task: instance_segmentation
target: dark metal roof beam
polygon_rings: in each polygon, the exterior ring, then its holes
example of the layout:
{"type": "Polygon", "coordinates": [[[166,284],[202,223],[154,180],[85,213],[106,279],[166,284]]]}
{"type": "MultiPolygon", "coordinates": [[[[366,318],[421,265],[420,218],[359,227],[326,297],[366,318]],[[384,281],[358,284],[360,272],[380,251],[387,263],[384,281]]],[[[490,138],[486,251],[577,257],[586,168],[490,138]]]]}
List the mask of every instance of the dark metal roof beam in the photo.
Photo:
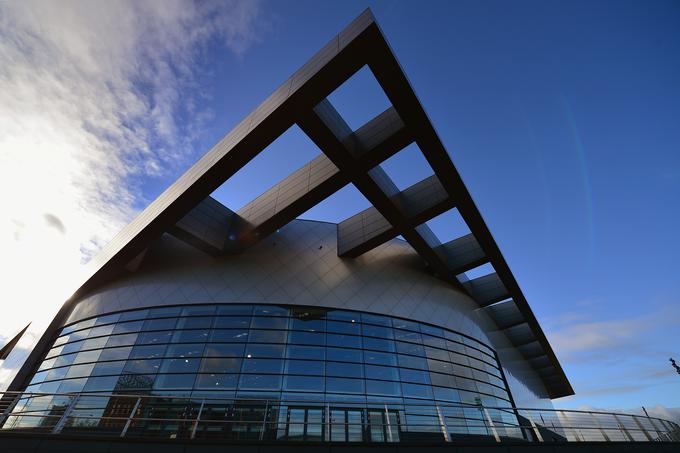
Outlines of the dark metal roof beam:
{"type": "Polygon", "coordinates": [[[463,283],[465,288],[482,307],[487,306],[511,297],[497,273],[492,273],[487,275],[476,278],[463,283]]]}
{"type": "MultiPolygon", "coordinates": [[[[396,225],[387,221],[375,207],[371,207],[345,220],[338,225],[338,256],[356,257],[401,234],[406,230],[415,228],[432,218],[452,208],[454,203],[440,184],[437,177],[433,175],[389,197],[390,201],[398,210],[401,216],[402,224],[396,225]]],[[[371,177],[376,181],[376,172],[371,172],[371,177]]],[[[382,172],[379,177],[387,176],[382,172]]]]}
{"type": "Polygon", "coordinates": [[[485,263],[489,260],[481,246],[472,233],[466,235],[443,244],[435,250],[444,259],[448,266],[454,273],[459,274],[468,271],[485,263]]]}
{"type": "MultiPolygon", "coordinates": [[[[352,171],[356,164],[353,153],[345,147],[346,140],[351,134],[351,130],[328,100],[324,100],[309,113],[303,116],[298,125],[334,163],[342,171],[352,171]]],[[[352,180],[354,184],[391,225],[406,225],[406,219],[382,188],[389,179],[380,168],[376,167],[369,173],[357,173],[352,180]],[[377,181],[383,181],[381,185],[377,181]]],[[[428,243],[427,233],[429,229],[425,225],[424,234],[414,228],[405,228],[401,233],[416,251],[431,267],[436,274],[459,287],[459,282],[432,248],[432,244],[428,243]]],[[[430,230],[429,235],[434,237],[430,230]]]]}
{"type": "Polygon", "coordinates": [[[232,229],[229,235],[232,239],[227,242],[227,251],[239,251],[263,238],[285,225],[349,183],[353,175],[365,173],[412,142],[411,136],[394,108],[390,107],[364,125],[355,132],[348,135],[345,140],[346,146],[351,146],[356,160],[353,172],[340,171],[326,155],[322,154],[271,188],[238,211],[238,215],[242,217],[243,222],[238,229],[232,229]]]}

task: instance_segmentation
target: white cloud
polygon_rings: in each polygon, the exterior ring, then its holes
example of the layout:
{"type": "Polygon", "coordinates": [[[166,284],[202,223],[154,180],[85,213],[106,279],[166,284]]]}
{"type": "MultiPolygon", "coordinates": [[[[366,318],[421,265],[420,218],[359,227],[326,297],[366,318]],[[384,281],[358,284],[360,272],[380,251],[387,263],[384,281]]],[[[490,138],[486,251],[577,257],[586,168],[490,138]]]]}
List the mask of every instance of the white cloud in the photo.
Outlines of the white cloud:
{"type": "Polygon", "coordinates": [[[202,101],[198,69],[205,58],[205,44],[220,42],[238,57],[259,39],[259,4],[254,1],[196,2],[166,0],[162,1],[0,2],[0,251],[3,302],[0,320],[0,335],[8,337],[32,319],[34,326],[44,326],[78,282],[81,265],[135,215],[137,206],[146,204],[140,193],[140,178],[162,174],[164,168],[177,168],[192,151],[192,144],[211,115],[199,107],[202,101]]]}

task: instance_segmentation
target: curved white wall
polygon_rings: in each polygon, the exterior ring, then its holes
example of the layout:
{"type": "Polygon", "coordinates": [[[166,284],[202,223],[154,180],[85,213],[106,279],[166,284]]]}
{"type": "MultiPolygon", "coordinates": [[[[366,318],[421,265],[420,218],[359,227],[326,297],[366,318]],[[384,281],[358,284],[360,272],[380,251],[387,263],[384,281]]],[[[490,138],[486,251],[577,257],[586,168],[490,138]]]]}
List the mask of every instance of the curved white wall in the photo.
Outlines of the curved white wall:
{"type": "Polygon", "coordinates": [[[161,238],[148,252],[142,265],[135,273],[104,286],[75,305],[67,323],[110,312],[151,306],[198,303],[256,303],[305,305],[357,310],[399,316],[446,327],[468,335],[496,348],[517,406],[550,407],[546,391],[537,376],[518,352],[470,297],[424,271],[423,261],[406,242],[395,239],[355,259],[344,259],[337,256],[335,224],[296,220],[242,254],[214,258],[168,235],[161,238]]]}

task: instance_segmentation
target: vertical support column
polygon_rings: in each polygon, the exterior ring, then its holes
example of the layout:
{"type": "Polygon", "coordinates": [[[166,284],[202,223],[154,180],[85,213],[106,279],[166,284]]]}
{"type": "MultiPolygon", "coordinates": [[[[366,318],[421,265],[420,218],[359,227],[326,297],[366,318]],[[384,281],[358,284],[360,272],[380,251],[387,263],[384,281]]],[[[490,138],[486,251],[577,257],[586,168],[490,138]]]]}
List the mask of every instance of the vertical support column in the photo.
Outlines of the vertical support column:
{"type": "Polygon", "coordinates": [[[439,404],[436,404],[435,406],[441,430],[443,435],[446,442],[450,442],[451,441],[447,426],[444,418],[441,412],[439,404]]]}
{"type": "Polygon", "coordinates": [[[67,419],[70,415],[80,397],[80,394],[76,394],[73,398],[56,424],[52,430],[52,434],[59,434],[63,428],[65,424],[67,419]]]}
{"type": "Polygon", "coordinates": [[[203,399],[199,408],[199,410],[193,425],[192,430],[190,437],[192,439],[196,438],[195,437],[199,422],[200,422],[200,417],[201,417],[205,402],[205,399],[203,399]]]}
{"type": "Polygon", "coordinates": [[[136,412],[138,409],[141,403],[141,397],[138,397],[134,406],[133,407],[124,427],[120,435],[121,438],[125,436],[131,424],[136,412]]]}

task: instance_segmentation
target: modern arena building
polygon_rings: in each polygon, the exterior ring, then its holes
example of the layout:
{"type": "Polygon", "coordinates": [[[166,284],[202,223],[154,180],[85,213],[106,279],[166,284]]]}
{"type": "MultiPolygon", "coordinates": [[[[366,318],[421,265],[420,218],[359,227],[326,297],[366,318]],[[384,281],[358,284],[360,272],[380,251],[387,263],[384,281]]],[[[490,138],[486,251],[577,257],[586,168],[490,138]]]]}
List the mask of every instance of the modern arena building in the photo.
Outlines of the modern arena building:
{"type": "Polygon", "coordinates": [[[358,448],[371,444],[394,449],[469,445],[555,447],[574,441],[614,446],[637,441],[636,448],[658,441],[678,440],[678,426],[666,420],[631,415],[555,410],[550,399],[574,394],[570,384],[501,253],[373,17],[367,10],[331,41],[137,217],[90,264],[90,276],[62,308],[2,399],[0,442],[5,451],[50,451],[57,445],[66,450],[137,451],[181,446],[185,452],[203,448],[278,449],[310,444],[314,448],[358,448]],[[235,213],[209,195],[293,125],[298,125],[320,149],[320,155],[235,213]],[[326,97],[364,66],[368,66],[393,105],[357,130],[351,130],[326,97]],[[337,224],[295,219],[349,183],[355,185],[373,206],[337,224]],[[401,192],[380,167],[383,161],[415,142],[435,174],[401,192]],[[472,233],[441,244],[425,222],[455,207],[472,233]],[[464,273],[487,263],[496,270],[492,274],[468,280],[464,273]]]}

